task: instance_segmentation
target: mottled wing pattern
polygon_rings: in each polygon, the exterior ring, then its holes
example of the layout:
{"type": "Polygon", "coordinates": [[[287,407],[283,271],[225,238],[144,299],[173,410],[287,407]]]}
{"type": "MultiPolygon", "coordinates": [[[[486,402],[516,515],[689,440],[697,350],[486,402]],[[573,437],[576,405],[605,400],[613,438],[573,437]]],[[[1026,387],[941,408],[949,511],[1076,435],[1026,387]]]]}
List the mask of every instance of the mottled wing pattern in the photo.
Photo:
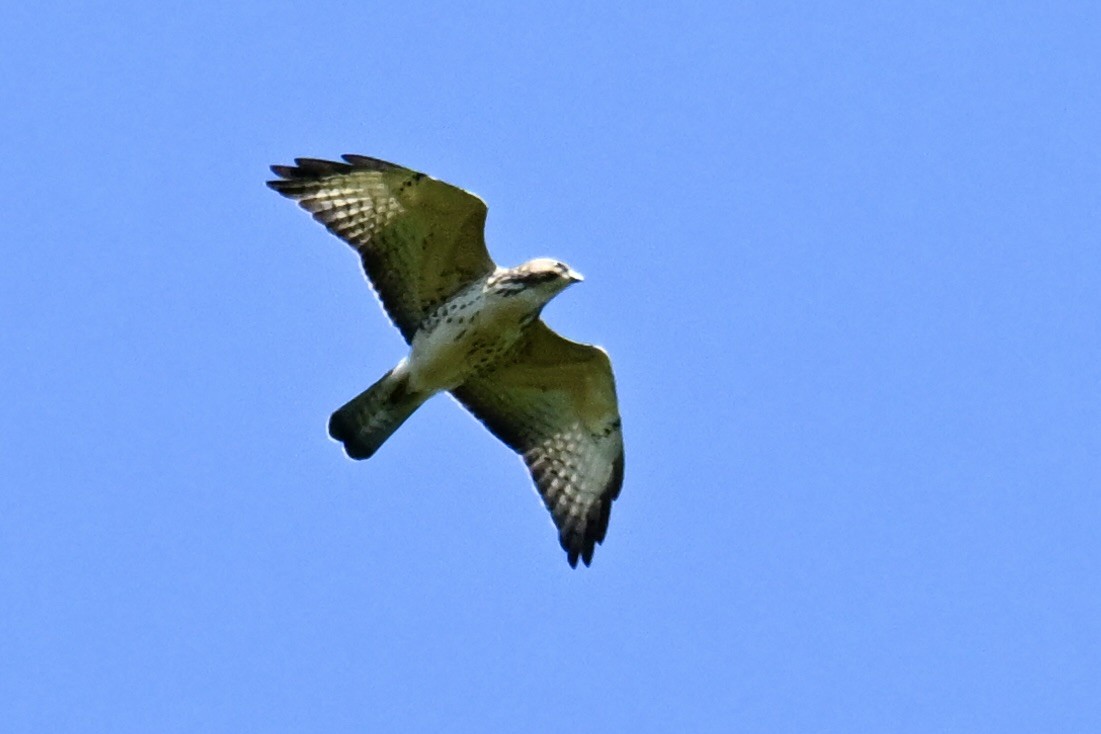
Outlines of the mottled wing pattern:
{"type": "Polygon", "coordinates": [[[295,200],[329,230],[359,252],[367,277],[377,292],[387,313],[409,343],[425,316],[440,303],[471,282],[495,270],[486,248],[483,231],[487,210],[483,200],[459,188],[417,172],[387,162],[363,156],[345,155],[343,163],[298,157],[295,166],[271,166],[280,179],[267,182],[277,192],[295,200]]]}
{"type": "Polygon", "coordinates": [[[599,348],[566,340],[539,320],[532,325],[514,360],[453,390],[453,395],[500,439],[523,457],[543,500],[552,515],[571,566],[575,567],[579,558],[588,566],[595,546],[605,538],[612,503],[621,489],[624,468],[623,443],[613,375],[608,355],[599,348]]]}

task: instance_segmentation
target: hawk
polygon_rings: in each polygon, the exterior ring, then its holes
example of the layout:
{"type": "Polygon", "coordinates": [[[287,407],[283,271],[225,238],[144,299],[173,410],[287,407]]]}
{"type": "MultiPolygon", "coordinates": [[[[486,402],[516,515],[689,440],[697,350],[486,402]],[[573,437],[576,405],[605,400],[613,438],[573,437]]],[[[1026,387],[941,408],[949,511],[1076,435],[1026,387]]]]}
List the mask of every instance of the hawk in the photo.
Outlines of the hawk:
{"type": "Polygon", "coordinates": [[[487,206],[478,196],[419,172],[370,157],[346,154],[341,162],[298,157],[294,166],[271,166],[278,179],[266,182],[273,190],[292,199],[359,254],[366,276],[410,348],[395,368],[332,414],[327,429],[353,459],[368,459],[417,408],[436,393],[448,391],[492,433],[522,457],[553,520],[570,565],[590,564],[595,545],[604,541],[612,504],[621,490],[624,467],[622,430],[609,355],[598,347],[567,340],[552,330],[539,318],[544,305],[582,277],[560,261],[539,258],[513,268],[499,268],[490,257],[483,237],[487,206]]]}

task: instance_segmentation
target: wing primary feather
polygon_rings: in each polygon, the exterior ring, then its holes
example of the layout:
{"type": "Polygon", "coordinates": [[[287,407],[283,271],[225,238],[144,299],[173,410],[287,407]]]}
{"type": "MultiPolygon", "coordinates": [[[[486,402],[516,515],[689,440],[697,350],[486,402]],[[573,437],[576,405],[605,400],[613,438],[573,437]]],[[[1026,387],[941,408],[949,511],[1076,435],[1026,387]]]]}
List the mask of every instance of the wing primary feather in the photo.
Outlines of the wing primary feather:
{"type": "Polygon", "coordinates": [[[347,173],[352,170],[352,166],[348,164],[320,159],[310,158],[295,158],[297,166],[296,176],[301,177],[317,177],[347,173]]]}
{"type": "Polygon", "coordinates": [[[297,174],[298,169],[293,166],[290,166],[277,164],[270,166],[271,171],[278,176],[284,179],[293,179],[298,177],[297,174]]]}
{"type": "Polygon", "coordinates": [[[385,171],[401,168],[395,164],[376,158],[354,154],[345,154],[341,156],[343,160],[357,169],[377,171],[385,171]]]}

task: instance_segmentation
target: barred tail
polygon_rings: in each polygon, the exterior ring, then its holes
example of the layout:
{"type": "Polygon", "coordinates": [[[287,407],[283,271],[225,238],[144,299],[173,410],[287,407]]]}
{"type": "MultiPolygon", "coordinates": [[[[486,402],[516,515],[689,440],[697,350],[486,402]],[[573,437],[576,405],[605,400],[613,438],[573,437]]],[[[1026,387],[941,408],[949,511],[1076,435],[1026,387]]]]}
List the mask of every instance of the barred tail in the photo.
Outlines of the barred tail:
{"type": "Polygon", "coordinates": [[[407,374],[396,375],[393,369],[369,388],[333,413],[330,419],[328,429],[331,437],[343,443],[347,455],[354,459],[366,459],[373,455],[390,436],[430,395],[409,391],[407,374]]]}

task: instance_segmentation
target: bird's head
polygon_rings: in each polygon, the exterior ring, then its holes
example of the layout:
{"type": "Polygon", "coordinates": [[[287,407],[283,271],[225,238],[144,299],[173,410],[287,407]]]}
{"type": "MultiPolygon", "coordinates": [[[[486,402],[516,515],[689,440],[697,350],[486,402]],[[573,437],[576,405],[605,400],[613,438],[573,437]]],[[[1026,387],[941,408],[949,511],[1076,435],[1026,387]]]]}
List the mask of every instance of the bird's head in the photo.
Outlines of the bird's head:
{"type": "Polygon", "coordinates": [[[490,289],[504,298],[515,298],[517,304],[522,303],[535,310],[541,309],[553,298],[570,286],[582,280],[580,273],[570,270],[569,265],[545,258],[539,258],[510,269],[500,270],[491,276],[488,284],[490,289]]]}
{"type": "Polygon", "coordinates": [[[516,297],[535,308],[540,308],[571,284],[581,281],[583,277],[561,262],[546,258],[538,258],[511,269],[499,270],[490,280],[489,285],[503,297],[509,298],[516,297]]]}
{"type": "Polygon", "coordinates": [[[548,258],[538,258],[527,262],[515,269],[515,273],[519,281],[531,286],[536,286],[550,290],[556,293],[574,283],[582,281],[583,277],[564,263],[548,258]]]}

